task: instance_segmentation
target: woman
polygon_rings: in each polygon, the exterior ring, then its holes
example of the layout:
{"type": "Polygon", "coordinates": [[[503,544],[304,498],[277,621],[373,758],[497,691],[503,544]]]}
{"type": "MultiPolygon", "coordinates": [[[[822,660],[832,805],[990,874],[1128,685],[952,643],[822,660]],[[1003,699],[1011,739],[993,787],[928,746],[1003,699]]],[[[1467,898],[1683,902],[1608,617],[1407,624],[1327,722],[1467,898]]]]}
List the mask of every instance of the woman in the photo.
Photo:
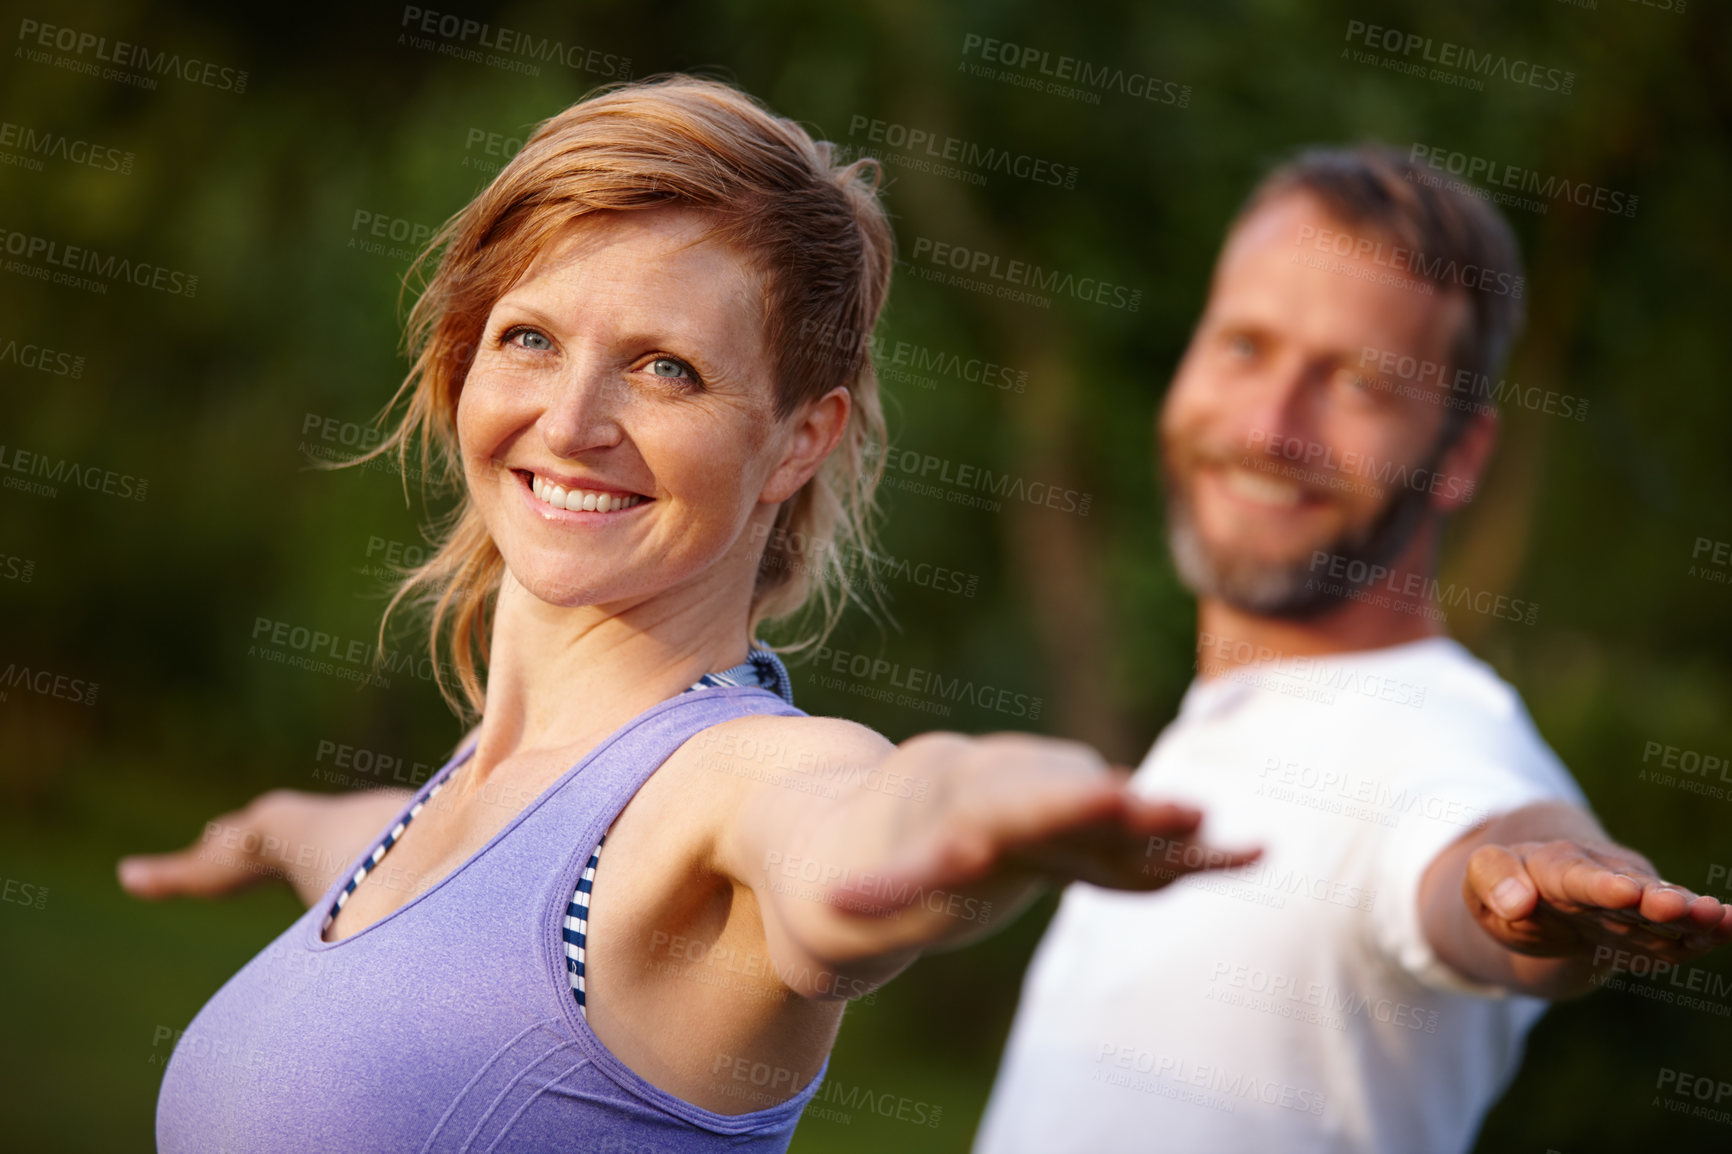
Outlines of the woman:
{"type": "MultiPolygon", "coordinates": [[[[232,820],[299,859],[335,851],[353,863],[289,930],[231,979],[189,1025],[165,1073],[157,1121],[160,1150],[782,1150],[822,1075],[846,1000],[884,983],[926,947],[975,934],[1049,877],[1152,890],[1176,875],[1143,867],[1149,837],[1187,838],[1200,814],[1135,798],[1091,749],[1038,737],[928,735],[894,746],[866,728],[794,709],[779,660],[751,642],[759,621],[790,614],[820,592],[831,624],[841,602],[778,550],[789,539],[863,542],[883,424],[865,344],[888,290],[892,238],[863,162],[833,169],[828,148],[725,85],[675,77],[614,87],[555,116],[435,241],[439,264],[412,316],[407,415],[387,446],[446,456],[466,494],[438,553],[397,592],[432,605],[432,645],[445,645],[477,727],[413,799],[387,791],[336,798],[270,793],[232,820]]],[[[125,883],[140,895],[223,890],[247,871],[206,862],[196,851],[122,863],[125,883]]],[[[1192,867],[1245,860],[1193,846],[1192,867]]]]}

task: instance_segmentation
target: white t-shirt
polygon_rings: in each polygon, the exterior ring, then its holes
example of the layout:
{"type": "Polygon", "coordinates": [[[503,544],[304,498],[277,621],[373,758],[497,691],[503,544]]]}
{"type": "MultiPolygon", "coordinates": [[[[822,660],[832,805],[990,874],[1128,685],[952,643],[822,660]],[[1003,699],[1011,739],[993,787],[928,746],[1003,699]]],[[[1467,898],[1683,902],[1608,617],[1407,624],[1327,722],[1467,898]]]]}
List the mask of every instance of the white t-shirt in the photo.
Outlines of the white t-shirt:
{"type": "MultiPolygon", "coordinates": [[[[1072,884],[1035,956],[975,1148],[976,1154],[1208,1154],[1366,1151],[1455,1152],[1469,1149],[1483,1117],[1519,1066],[1524,1037],[1547,1003],[1469,983],[1434,956],[1418,919],[1418,886],[1429,862],[1483,818],[1551,798],[1587,805],[1577,785],[1539,735],[1515,691],[1459,644],[1442,638],[1351,654],[1263,663],[1191,685],[1178,714],[1135,774],[1134,789],[1203,807],[1206,839],[1224,847],[1264,846],[1264,858],[1247,867],[1186,877],[1158,893],[1136,894],[1072,884]]],[[[1150,868],[1170,868],[1167,846],[1156,844],[1150,868]]]]}

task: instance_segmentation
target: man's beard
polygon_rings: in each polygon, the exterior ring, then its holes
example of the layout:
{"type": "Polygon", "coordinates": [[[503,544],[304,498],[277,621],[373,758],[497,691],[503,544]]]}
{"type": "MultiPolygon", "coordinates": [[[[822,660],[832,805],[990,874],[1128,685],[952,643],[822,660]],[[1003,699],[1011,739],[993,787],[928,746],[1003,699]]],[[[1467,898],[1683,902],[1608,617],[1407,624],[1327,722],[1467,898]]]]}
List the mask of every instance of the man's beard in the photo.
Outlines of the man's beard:
{"type": "MultiPolygon", "coordinates": [[[[1325,615],[1343,606],[1351,595],[1366,585],[1406,548],[1426,520],[1427,491],[1407,485],[1397,485],[1366,526],[1348,530],[1297,559],[1265,560],[1235,556],[1206,544],[1193,516],[1190,494],[1169,473],[1166,477],[1169,545],[1180,579],[1197,598],[1215,598],[1241,611],[1274,618],[1307,619],[1325,615]],[[1321,579],[1314,568],[1318,553],[1328,556],[1328,580],[1321,579]],[[1360,574],[1357,581],[1338,576],[1345,573],[1360,574]]],[[[1413,476],[1430,476],[1449,445],[1442,438],[1413,476]]],[[[1218,456],[1212,461],[1232,465],[1232,459],[1218,456]]]]}

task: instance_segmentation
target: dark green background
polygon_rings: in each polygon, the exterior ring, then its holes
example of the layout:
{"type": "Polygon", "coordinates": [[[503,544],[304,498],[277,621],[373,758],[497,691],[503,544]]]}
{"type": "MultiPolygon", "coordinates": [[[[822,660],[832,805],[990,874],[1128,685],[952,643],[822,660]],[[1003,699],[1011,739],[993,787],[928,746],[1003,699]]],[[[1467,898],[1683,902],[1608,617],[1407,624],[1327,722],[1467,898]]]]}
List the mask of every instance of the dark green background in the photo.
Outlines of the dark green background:
{"type": "MultiPolygon", "coordinates": [[[[1075,165],[1073,191],[993,174],[983,188],[890,166],[888,200],[905,257],[923,235],[1141,288],[1136,314],[1064,299],[1042,311],[898,276],[881,333],[1029,371],[1022,396],[942,377],[933,388],[890,387],[896,444],[1091,492],[1087,519],[1013,503],[998,515],[887,491],[888,551],[980,577],[972,599],[891,582],[898,630],[851,618],[834,643],[1043,697],[1041,730],[1084,737],[1133,762],[1170,715],[1190,675],[1193,609],[1167,562],[1149,438],[1154,412],[1198,308],[1223,225],[1260,170],[1303,143],[1367,138],[1433,144],[1639,195],[1633,219],[1566,205],[1509,214],[1528,252],[1531,322],[1510,374],[1592,402],[1586,422],[1512,410],[1492,477],[1453,533],[1445,577],[1539,603],[1534,626],[1456,612],[1450,628],[1514,683],[1611,828],[1688,886],[1732,861],[1731,804],[1638,780],[1646,741],[1732,755],[1732,589],[1689,574],[1696,539],[1732,540],[1724,318],[1731,296],[1732,28],[1722,4],[1696,0],[1685,15],[1643,4],[1300,2],[657,5],[611,2],[466,6],[460,13],[629,57],[631,75],[693,68],[729,78],[841,144],[860,114],[1075,165]],[[1341,59],[1350,18],[1573,70],[1569,96],[1501,83],[1473,93],[1341,59]],[[1110,92],[1086,105],[959,72],[970,32],[1190,85],[1183,110],[1110,92]]],[[[0,902],[0,1131],[15,1150],[148,1150],[166,1043],[219,984],[297,914],[291,895],[273,887],[221,902],[134,903],[113,882],[115,857],[190,842],[204,819],[274,785],[309,789],[321,739],[437,763],[459,733],[430,683],[405,676],[374,690],[247,657],[253,621],[264,616],[369,639],[383,602],[365,550],[371,536],[416,543],[418,516],[383,472],[309,472],[299,450],[305,413],[367,422],[400,379],[398,291],[405,262],[349,247],[356,210],[434,225],[485,182],[465,145],[471,128],[517,136],[606,77],[546,65],[532,78],[398,46],[399,7],[323,15],[286,5],[10,4],[0,30],[0,118],[133,152],[129,176],[48,160],[41,172],[0,166],[0,226],[199,274],[194,300],[120,284],[101,296],[0,273],[0,337],[84,356],[78,380],[0,363],[0,443],[149,479],[143,503],[64,486],[54,499],[0,489],[0,553],[34,562],[31,580],[0,579],[0,661],[101,683],[90,707],[11,688],[0,702],[0,875],[47,891],[42,909],[0,902]],[[250,73],[243,96],[166,78],[153,93],[27,61],[14,52],[23,17],[204,57],[250,73]]],[[[871,1117],[804,1123],[795,1151],[966,1150],[1047,904],[986,946],[927,960],[849,1017],[832,1065],[839,1081],[943,1107],[937,1128],[871,1117]]],[[[1732,1080],[1729,1020],[1610,992],[1555,1010],[1533,1034],[1522,1075],[1486,1127],[1481,1150],[1724,1149],[1732,1130],[1670,1115],[1651,1104],[1662,1065],[1732,1080]]],[[[799,685],[805,708],[857,717],[897,739],[936,724],[975,731],[1027,723],[964,706],[942,719],[799,685]]]]}

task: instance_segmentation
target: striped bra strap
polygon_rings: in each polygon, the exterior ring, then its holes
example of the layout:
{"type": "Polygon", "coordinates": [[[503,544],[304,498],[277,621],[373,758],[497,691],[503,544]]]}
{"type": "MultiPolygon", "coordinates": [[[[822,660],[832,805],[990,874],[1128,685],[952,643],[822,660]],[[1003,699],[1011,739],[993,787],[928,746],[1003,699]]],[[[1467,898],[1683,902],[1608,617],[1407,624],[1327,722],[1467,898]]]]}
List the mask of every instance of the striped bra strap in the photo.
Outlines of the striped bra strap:
{"type": "MultiPolygon", "coordinates": [[[[595,874],[606,836],[604,832],[589,860],[568,906],[562,929],[568,976],[578,1007],[587,1016],[585,973],[589,902],[595,874]]],[[[791,679],[785,666],[773,651],[753,646],[746,661],[720,672],[706,673],[684,692],[715,686],[757,686],[771,690],[792,704],[791,679]]]]}
{"type": "MultiPolygon", "coordinates": [[[[746,661],[721,672],[706,673],[684,692],[715,686],[758,686],[771,690],[792,704],[791,679],[785,666],[774,652],[754,645],[746,661]]],[[[435,784],[381,840],[337,895],[321,926],[321,936],[327,931],[342,907],[368,874],[402,835],[407,826],[448,782],[448,777],[435,784]]],[[[587,910],[588,883],[597,859],[593,854],[580,887],[583,909],[587,910]]],[[[578,970],[574,972],[581,976],[581,937],[582,927],[580,922],[579,935],[578,970]]],[[[568,960],[571,950],[571,924],[567,918],[567,942],[568,960]]],[[[578,977],[573,984],[582,1003],[581,982],[578,977]]]]}

